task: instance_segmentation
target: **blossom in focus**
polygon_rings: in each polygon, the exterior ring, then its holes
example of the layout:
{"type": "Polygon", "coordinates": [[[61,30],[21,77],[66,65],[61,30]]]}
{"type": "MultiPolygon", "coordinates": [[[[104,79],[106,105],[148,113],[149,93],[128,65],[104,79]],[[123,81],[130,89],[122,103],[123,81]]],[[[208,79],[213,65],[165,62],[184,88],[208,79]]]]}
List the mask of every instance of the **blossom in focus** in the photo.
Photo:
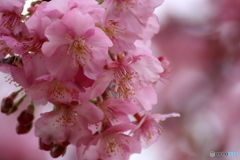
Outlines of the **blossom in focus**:
{"type": "Polygon", "coordinates": [[[107,47],[113,45],[106,35],[98,28],[94,27],[94,22],[90,15],[86,14],[82,14],[78,9],[73,9],[64,15],[61,22],[57,22],[48,27],[46,31],[46,34],[50,42],[45,42],[43,45],[43,53],[50,58],[46,58],[48,68],[51,74],[55,75],[58,78],[64,80],[67,78],[70,79],[75,76],[80,64],[83,68],[84,74],[90,78],[95,79],[98,74],[98,70],[101,74],[101,69],[106,64],[107,56],[107,47]],[[61,62],[61,67],[56,67],[56,64],[59,63],[59,59],[61,62]],[[51,60],[54,58],[55,62],[51,60]],[[69,75],[65,76],[67,72],[69,75]],[[85,26],[83,27],[77,27],[79,26],[85,26]],[[69,69],[72,72],[68,72],[69,69]],[[64,33],[64,35],[61,34],[64,33]]]}
{"type": "Polygon", "coordinates": [[[139,153],[141,152],[141,148],[139,142],[134,138],[130,136],[124,134],[122,133],[126,131],[133,128],[135,126],[130,124],[126,124],[122,123],[124,124],[114,126],[107,129],[102,133],[94,137],[89,143],[84,151],[83,155],[79,154],[77,155],[79,160],[89,159],[94,160],[102,159],[107,160],[128,160],[130,155],[133,153],[139,153]],[[94,154],[91,155],[90,157],[88,151],[94,154]]]}
{"type": "Polygon", "coordinates": [[[150,50],[143,48],[138,48],[134,50],[130,50],[126,56],[123,54],[116,55],[117,61],[110,62],[107,66],[108,67],[106,71],[100,75],[99,79],[95,81],[91,90],[91,98],[94,98],[104,92],[108,85],[106,84],[113,83],[114,87],[111,89],[116,92],[120,98],[120,99],[127,100],[134,102],[136,102],[139,97],[135,97],[135,96],[139,90],[144,89],[149,86],[149,84],[156,82],[159,78],[159,75],[163,70],[160,63],[156,58],[152,56],[150,50]]]}
{"type": "Polygon", "coordinates": [[[21,111],[17,119],[16,134],[27,134],[34,126],[34,132],[38,140],[40,149],[49,152],[50,156],[54,158],[65,155],[67,148],[71,145],[75,147],[78,160],[123,160],[127,160],[134,153],[140,153],[142,149],[139,137],[145,137],[154,131],[154,137],[149,145],[156,141],[160,133],[155,131],[160,129],[157,119],[149,113],[158,102],[156,88],[156,84],[161,82],[161,74],[168,69],[164,63],[155,58],[149,48],[153,35],[159,31],[159,25],[154,10],[162,1],[150,0],[152,1],[140,0],[129,1],[121,0],[116,1],[108,0],[103,1],[87,0],[63,0],[39,1],[32,3],[26,14],[21,13],[25,1],[14,0],[14,3],[3,0],[0,4],[4,4],[0,8],[0,70],[8,74],[8,82],[20,88],[3,99],[1,106],[1,112],[9,116],[15,114],[17,110],[21,111]],[[138,118],[139,113],[146,113],[142,119],[138,118]]]}
{"type": "Polygon", "coordinates": [[[87,139],[91,139],[88,137],[91,137],[91,132],[88,128],[88,124],[93,124],[97,122],[102,119],[102,114],[101,110],[100,110],[91,103],[87,101],[79,102],[81,104],[77,105],[56,105],[54,110],[50,112],[41,114],[41,118],[38,119],[35,124],[35,135],[40,138],[41,138],[43,143],[48,144],[52,142],[62,142],[67,141],[73,144],[77,144],[75,143],[80,139],[82,139],[81,142],[86,143],[87,139]]]}

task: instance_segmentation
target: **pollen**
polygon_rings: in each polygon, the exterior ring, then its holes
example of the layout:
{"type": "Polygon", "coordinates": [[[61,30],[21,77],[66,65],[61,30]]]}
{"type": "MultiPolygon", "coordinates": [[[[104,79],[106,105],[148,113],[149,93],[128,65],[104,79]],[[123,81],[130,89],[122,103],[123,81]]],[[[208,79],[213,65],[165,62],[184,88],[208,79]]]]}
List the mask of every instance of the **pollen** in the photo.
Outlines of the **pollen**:
{"type": "Polygon", "coordinates": [[[136,5],[136,0],[118,0],[117,5],[117,7],[119,10],[126,9],[134,8],[136,5]]]}
{"type": "Polygon", "coordinates": [[[130,100],[134,99],[131,97],[135,95],[135,92],[134,83],[138,82],[141,83],[140,77],[139,77],[137,72],[136,72],[129,66],[121,66],[117,68],[116,67],[114,74],[114,76],[116,84],[115,88],[115,92],[119,93],[121,98],[126,99],[130,99],[130,100]]]}
{"type": "Polygon", "coordinates": [[[53,96],[57,99],[61,99],[65,98],[65,97],[68,93],[74,100],[74,94],[78,93],[80,92],[72,88],[67,87],[64,83],[56,79],[55,79],[50,83],[49,88],[47,92],[48,92],[48,96],[47,94],[48,97],[53,96]]]}
{"type": "Polygon", "coordinates": [[[125,152],[124,149],[123,144],[119,143],[121,141],[117,141],[115,137],[116,136],[111,135],[107,135],[105,139],[104,140],[104,145],[102,153],[100,153],[100,156],[105,156],[110,157],[118,155],[120,155],[124,156],[125,152]]]}
{"type": "MultiPolygon", "coordinates": [[[[25,47],[26,45],[26,50],[25,52],[31,55],[34,54],[42,54],[42,53],[41,49],[44,42],[42,41],[40,41],[36,39],[32,39],[31,41],[28,41],[28,44],[24,44],[25,47]]],[[[42,58],[41,56],[40,58],[42,58]]]]}
{"type": "MultiPolygon", "coordinates": [[[[53,124],[53,126],[57,128],[60,127],[70,127],[70,130],[71,132],[73,127],[77,127],[77,118],[76,118],[78,115],[76,111],[71,108],[71,106],[67,106],[63,105],[64,106],[58,106],[57,111],[55,112],[60,112],[60,116],[57,118],[53,124]]],[[[78,130],[81,130],[81,128],[78,128],[78,130]]],[[[64,132],[64,130],[61,131],[64,132]]]]}
{"type": "Polygon", "coordinates": [[[21,87],[21,85],[16,82],[11,75],[8,75],[4,77],[6,79],[6,83],[7,81],[9,84],[13,84],[15,87],[21,87]]]}
{"type": "Polygon", "coordinates": [[[78,64],[82,64],[80,65],[85,66],[86,61],[90,61],[92,60],[91,55],[92,57],[92,53],[91,48],[92,50],[93,46],[86,44],[86,38],[82,37],[84,38],[76,38],[75,41],[74,39],[70,45],[69,45],[67,54],[74,60],[74,66],[78,66],[78,64]]]}
{"type": "Polygon", "coordinates": [[[12,50],[12,49],[9,48],[5,43],[6,42],[0,41],[0,53],[6,56],[6,55],[10,54],[8,55],[13,55],[14,54],[12,50]]]}
{"type": "Polygon", "coordinates": [[[103,27],[101,25],[101,27],[103,30],[108,36],[111,40],[119,40],[121,34],[127,34],[126,29],[127,28],[124,28],[120,26],[119,27],[119,22],[117,21],[109,20],[107,24],[107,26],[103,27]]]}

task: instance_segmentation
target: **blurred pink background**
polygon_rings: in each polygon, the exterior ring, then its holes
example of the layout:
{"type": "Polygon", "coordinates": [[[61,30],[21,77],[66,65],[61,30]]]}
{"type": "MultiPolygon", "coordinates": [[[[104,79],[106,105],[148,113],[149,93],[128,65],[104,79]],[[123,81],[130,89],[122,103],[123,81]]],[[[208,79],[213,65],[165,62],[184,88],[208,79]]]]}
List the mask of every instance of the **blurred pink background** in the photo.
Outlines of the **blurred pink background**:
{"type": "MultiPolygon", "coordinates": [[[[161,27],[160,33],[154,37],[152,44],[153,53],[157,56],[165,56],[171,63],[172,71],[170,80],[157,84],[157,89],[159,101],[155,107],[154,112],[163,113],[177,112],[181,114],[181,118],[171,118],[161,123],[164,130],[157,143],[143,151],[141,155],[133,155],[130,160],[229,160],[239,160],[240,156],[235,156],[210,157],[210,151],[221,152],[238,152],[240,155],[240,115],[240,11],[240,0],[165,0],[162,6],[156,9],[156,14],[158,14],[161,27]]],[[[0,134],[1,138],[0,145],[0,160],[51,160],[49,153],[38,149],[38,139],[34,136],[33,129],[28,135],[18,135],[15,133],[16,119],[22,110],[9,116],[0,113],[0,134]]],[[[4,77],[5,75],[1,74],[0,98],[2,98],[8,95],[15,90],[14,86],[6,83],[4,77]]],[[[67,155],[57,160],[75,160],[74,148],[70,146],[67,151],[67,155]]],[[[40,111],[46,110],[43,106],[35,113],[35,117],[39,116],[40,111]]]]}

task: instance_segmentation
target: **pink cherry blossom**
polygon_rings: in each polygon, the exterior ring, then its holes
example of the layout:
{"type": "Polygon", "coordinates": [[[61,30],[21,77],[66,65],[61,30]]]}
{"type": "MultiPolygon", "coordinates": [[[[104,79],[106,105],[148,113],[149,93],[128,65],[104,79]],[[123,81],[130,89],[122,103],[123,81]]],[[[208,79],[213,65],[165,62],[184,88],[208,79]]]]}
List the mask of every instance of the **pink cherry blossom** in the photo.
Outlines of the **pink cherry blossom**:
{"type": "Polygon", "coordinates": [[[49,71],[52,74],[60,79],[72,78],[77,72],[80,64],[83,67],[84,73],[89,78],[95,79],[98,74],[101,73],[103,67],[106,63],[107,59],[107,50],[112,44],[108,37],[104,33],[104,32],[94,26],[94,22],[89,14],[82,14],[79,10],[75,8],[64,15],[61,22],[53,23],[46,31],[46,35],[50,41],[44,43],[42,49],[44,54],[50,58],[46,59],[49,71]],[[56,67],[58,63],[62,63],[61,67],[56,67]],[[66,77],[65,73],[69,73],[66,77]],[[71,70],[71,72],[67,71],[71,70]]]}
{"type": "Polygon", "coordinates": [[[83,154],[81,151],[82,149],[81,147],[83,146],[79,145],[78,146],[77,151],[78,155],[77,153],[78,160],[97,160],[101,159],[108,160],[128,160],[130,155],[134,153],[139,153],[141,152],[141,148],[139,142],[134,138],[130,136],[123,133],[124,132],[133,129],[134,125],[130,124],[120,124],[122,125],[117,125],[109,128],[102,133],[94,137],[87,146],[83,154]],[[90,152],[94,154],[91,154],[91,155],[87,152],[90,152]]]}
{"type": "Polygon", "coordinates": [[[140,39],[139,35],[129,30],[128,29],[126,25],[117,19],[111,19],[107,17],[103,17],[103,22],[98,24],[98,25],[108,36],[112,41],[113,42],[113,46],[110,49],[110,51],[116,54],[120,52],[129,51],[127,50],[134,49],[135,46],[133,45],[135,41],[135,40],[140,39]]]}
{"type": "Polygon", "coordinates": [[[83,88],[80,87],[75,84],[74,81],[64,81],[64,82],[52,77],[50,76],[52,75],[45,75],[43,76],[38,78],[35,82],[31,87],[27,88],[27,93],[31,96],[32,100],[39,103],[43,105],[45,105],[48,101],[56,104],[61,103],[70,103],[73,101],[78,101],[80,91],[83,91],[83,88]],[[39,94],[34,94],[37,92],[39,94]]]}
{"type": "Polygon", "coordinates": [[[6,55],[11,56],[13,56],[15,54],[22,54],[22,53],[24,49],[23,45],[13,36],[12,36],[11,32],[7,29],[3,27],[0,26],[0,58],[4,58],[6,55]]]}
{"type": "Polygon", "coordinates": [[[181,116],[177,113],[163,114],[155,114],[151,115],[150,113],[146,113],[143,117],[137,117],[138,122],[139,122],[137,126],[132,132],[134,135],[134,137],[140,141],[142,146],[145,148],[149,147],[151,145],[158,140],[158,138],[160,135],[162,131],[162,128],[159,123],[160,121],[164,121],[167,118],[173,117],[177,117],[181,116]]]}
{"type": "Polygon", "coordinates": [[[120,98],[126,100],[135,101],[134,97],[137,92],[143,88],[149,86],[149,84],[156,82],[159,78],[159,75],[163,70],[160,63],[157,59],[152,56],[150,50],[143,48],[138,48],[135,50],[131,50],[125,57],[122,53],[118,55],[118,62],[116,61],[111,62],[107,65],[109,69],[104,72],[95,82],[92,87],[91,98],[95,98],[104,92],[110,83],[116,84],[111,89],[116,92],[120,98]]]}
{"type": "Polygon", "coordinates": [[[9,55],[13,55],[14,53],[12,49],[7,45],[5,40],[4,39],[4,38],[8,38],[9,37],[1,36],[0,39],[0,58],[4,58],[5,56],[9,54],[9,55]]]}
{"type": "Polygon", "coordinates": [[[24,100],[21,107],[25,107],[17,120],[18,124],[16,130],[18,134],[27,133],[33,127],[34,108],[49,103],[53,108],[41,114],[35,123],[35,136],[39,138],[40,149],[50,151],[50,155],[55,158],[65,154],[66,149],[69,144],[76,145],[78,160],[128,160],[132,154],[141,152],[141,142],[143,147],[147,147],[157,140],[161,128],[158,123],[166,118],[180,116],[176,114],[150,114],[151,109],[158,102],[155,85],[165,77],[165,73],[169,70],[167,61],[162,61],[154,57],[150,49],[151,39],[159,30],[158,19],[153,12],[156,7],[161,4],[163,0],[57,0],[32,2],[31,8],[27,8],[28,13],[21,13],[25,0],[0,0],[0,70],[9,74],[7,81],[16,83],[15,85],[21,87],[20,91],[25,95],[13,94],[5,98],[1,106],[1,112],[10,115],[20,106],[20,100],[24,100]],[[144,116],[139,113],[146,113],[144,116]]]}
{"type": "Polygon", "coordinates": [[[105,14],[108,14],[109,18],[112,19],[117,19],[126,25],[126,28],[130,31],[141,34],[146,26],[147,22],[149,18],[153,13],[153,10],[162,3],[162,0],[113,0],[105,0],[102,6],[107,9],[105,14]]]}
{"type": "Polygon", "coordinates": [[[66,105],[62,104],[56,105],[54,110],[53,111],[42,114],[40,118],[36,121],[35,126],[35,135],[40,138],[41,138],[43,143],[48,144],[52,142],[61,142],[68,141],[73,144],[75,144],[79,139],[83,138],[85,138],[81,140],[81,142],[86,144],[87,143],[89,138],[91,137],[92,133],[88,128],[88,124],[93,124],[97,122],[102,119],[103,115],[101,111],[101,110],[96,107],[91,103],[85,100],[86,101],[82,101],[77,105],[66,105]]]}
{"type": "Polygon", "coordinates": [[[0,26],[1,26],[5,27],[11,31],[15,34],[19,33],[21,31],[23,23],[21,21],[22,17],[21,14],[23,7],[23,6],[25,2],[24,0],[10,0],[12,1],[6,0],[1,0],[0,3],[0,26]]]}
{"type": "Polygon", "coordinates": [[[47,40],[47,37],[45,35],[45,31],[47,27],[51,24],[51,19],[49,17],[45,16],[43,10],[46,6],[47,4],[43,2],[42,4],[37,7],[37,9],[34,13],[25,23],[28,30],[34,38],[39,40],[43,41],[43,42],[47,40]]]}

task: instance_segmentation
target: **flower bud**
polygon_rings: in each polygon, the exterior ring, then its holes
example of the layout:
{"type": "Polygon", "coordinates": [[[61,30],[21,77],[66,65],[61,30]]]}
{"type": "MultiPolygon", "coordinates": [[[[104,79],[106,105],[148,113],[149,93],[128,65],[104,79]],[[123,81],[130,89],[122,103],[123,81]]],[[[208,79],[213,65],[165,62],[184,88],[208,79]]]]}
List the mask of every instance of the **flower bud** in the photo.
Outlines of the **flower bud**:
{"type": "Polygon", "coordinates": [[[22,89],[19,90],[14,92],[13,92],[7,97],[3,98],[2,102],[1,103],[1,112],[7,114],[8,116],[11,112],[12,113],[17,110],[16,106],[14,106],[13,102],[16,97],[21,90],[22,92],[22,89]]]}
{"type": "Polygon", "coordinates": [[[42,142],[41,138],[39,138],[39,146],[41,150],[50,151],[53,147],[54,146],[52,141],[50,144],[46,144],[42,142]]]}
{"type": "Polygon", "coordinates": [[[17,121],[18,119],[19,124],[23,125],[27,125],[27,124],[31,123],[34,118],[34,116],[31,112],[30,114],[27,110],[23,110],[25,111],[22,111],[20,115],[19,114],[17,121]]]}
{"type": "Polygon", "coordinates": [[[17,96],[23,89],[20,89],[20,90],[12,92],[8,97],[12,99],[13,101],[17,96]]]}
{"type": "Polygon", "coordinates": [[[61,142],[61,146],[65,146],[64,147],[69,145],[70,144],[67,140],[63,142],[61,142]]]}
{"type": "Polygon", "coordinates": [[[7,97],[3,98],[3,99],[1,103],[1,112],[6,114],[10,113],[9,112],[13,107],[13,101],[10,97],[7,97]]]}
{"type": "Polygon", "coordinates": [[[66,152],[66,146],[63,146],[59,144],[55,144],[53,148],[51,149],[50,154],[53,158],[56,158],[62,155],[63,156],[66,152]]]}
{"type": "Polygon", "coordinates": [[[21,112],[20,116],[19,114],[17,121],[18,119],[19,124],[24,125],[26,125],[32,122],[34,118],[33,111],[34,113],[34,106],[33,104],[29,104],[27,109],[21,112]]]}
{"type": "Polygon", "coordinates": [[[17,134],[24,134],[28,133],[31,129],[32,127],[32,123],[30,123],[26,125],[17,124],[19,125],[16,127],[16,130],[17,134]]]}
{"type": "Polygon", "coordinates": [[[7,114],[8,115],[9,115],[13,113],[17,110],[19,106],[23,101],[25,99],[26,95],[22,96],[16,103],[14,103],[12,107],[7,114]]]}

